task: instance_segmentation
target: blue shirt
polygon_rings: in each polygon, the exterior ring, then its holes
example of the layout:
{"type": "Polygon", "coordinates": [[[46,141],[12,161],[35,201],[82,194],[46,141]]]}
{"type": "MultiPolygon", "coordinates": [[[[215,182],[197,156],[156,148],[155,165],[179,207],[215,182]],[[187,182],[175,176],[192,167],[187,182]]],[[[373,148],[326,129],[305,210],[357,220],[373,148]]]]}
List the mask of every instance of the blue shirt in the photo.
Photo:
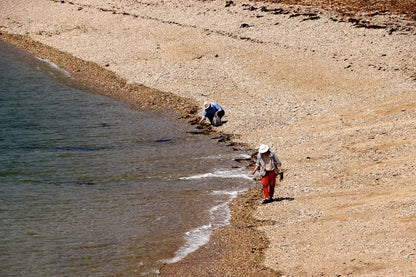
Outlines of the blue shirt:
{"type": "Polygon", "coordinates": [[[221,111],[222,109],[222,107],[218,104],[214,102],[211,102],[209,108],[204,110],[204,113],[202,119],[205,119],[207,115],[213,115],[216,113],[214,112],[221,111]]]}

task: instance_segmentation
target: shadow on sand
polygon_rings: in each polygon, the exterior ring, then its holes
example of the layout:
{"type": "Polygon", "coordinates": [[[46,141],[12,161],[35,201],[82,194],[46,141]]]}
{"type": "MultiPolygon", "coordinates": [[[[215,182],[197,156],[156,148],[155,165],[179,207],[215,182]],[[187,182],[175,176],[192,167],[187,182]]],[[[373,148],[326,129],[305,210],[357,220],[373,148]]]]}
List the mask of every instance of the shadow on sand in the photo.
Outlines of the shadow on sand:
{"type": "Polygon", "coordinates": [[[295,199],[296,198],[288,197],[280,197],[278,198],[273,198],[272,202],[276,202],[287,201],[294,201],[295,199]]]}

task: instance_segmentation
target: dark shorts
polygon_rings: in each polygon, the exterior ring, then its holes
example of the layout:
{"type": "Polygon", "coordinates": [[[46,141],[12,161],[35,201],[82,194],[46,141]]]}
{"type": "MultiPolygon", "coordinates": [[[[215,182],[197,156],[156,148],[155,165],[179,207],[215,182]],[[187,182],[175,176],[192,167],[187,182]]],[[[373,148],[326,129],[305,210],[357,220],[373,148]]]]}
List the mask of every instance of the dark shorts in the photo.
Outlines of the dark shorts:
{"type": "MultiPolygon", "coordinates": [[[[207,114],[206,116],[210,121],[212,125],[213,123],[214,114],[207,114]]],[[[224,110],[220,110],[222,111],[219,111],[217,115],[218,115],[220,119],[225,115],[225,111],[224,110]]]]}

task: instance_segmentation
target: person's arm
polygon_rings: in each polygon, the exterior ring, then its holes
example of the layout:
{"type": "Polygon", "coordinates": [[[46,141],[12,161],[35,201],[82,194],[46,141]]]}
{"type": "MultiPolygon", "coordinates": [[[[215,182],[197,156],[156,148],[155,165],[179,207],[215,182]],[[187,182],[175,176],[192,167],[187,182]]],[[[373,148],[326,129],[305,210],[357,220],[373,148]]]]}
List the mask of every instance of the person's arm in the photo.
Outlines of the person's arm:
{"type": "Polygon", "coordinates": [[[252,174],[254,175],[257,170],[259,170],[260,166],[260,159],[261,157],[258,153],[257,158],[257,160],[255,164],[255,168],[253,169],[252,174]]]}
{"type": "Polygon", "coordinates": [[[199,122],[200,125],[206,118],[206,111],[205,109],[202,117],[200,121],[199,122]]]}
{"type": "Polygon", "coordinates": [[[219,104],[215,103],[211,103],[211,106],[216,110],[214,114],[215,115],[217,115],[219,111],[223,110],[222,109],[222,108],[219,104]]]}
{"type": "Polygon", "coordinates": [[[275,153],[273,153],[273,157],[275,164],[277,168],[277,173],[281,173],[282,172],[281,168],[282,164],[279,159],[275,153]]]}
{"type": "Polygon", "coordinates": [[[222,109],[218,104],[218,107],[215,113],[215,115],[219,115],[218,114],[222,109]]]}
{"type": "Polygon", "coordinates": [[[259,168],[260,167],[256,165],[252,172],[252,175],[256,174],[255,173],[259,168]]]}

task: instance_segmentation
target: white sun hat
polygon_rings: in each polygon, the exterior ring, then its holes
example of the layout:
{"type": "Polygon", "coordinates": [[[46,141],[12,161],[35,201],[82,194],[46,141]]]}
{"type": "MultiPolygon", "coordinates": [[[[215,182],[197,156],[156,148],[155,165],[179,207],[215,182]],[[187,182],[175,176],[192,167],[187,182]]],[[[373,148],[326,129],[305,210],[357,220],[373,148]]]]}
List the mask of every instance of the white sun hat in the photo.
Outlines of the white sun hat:
{"type": "Polygon", "coordinates": [[[259,153],[265,153],[269,150],[269,146],[265,145],[266,144],[261,144],[263,145],[260,145],[259,149],[259,153]]]}
{"type": "Polygon", "coordinates": [[[204,108],[206,109],[210,108],[210,102],[206,102],[208,101],[204,102],[204,108]]]}

